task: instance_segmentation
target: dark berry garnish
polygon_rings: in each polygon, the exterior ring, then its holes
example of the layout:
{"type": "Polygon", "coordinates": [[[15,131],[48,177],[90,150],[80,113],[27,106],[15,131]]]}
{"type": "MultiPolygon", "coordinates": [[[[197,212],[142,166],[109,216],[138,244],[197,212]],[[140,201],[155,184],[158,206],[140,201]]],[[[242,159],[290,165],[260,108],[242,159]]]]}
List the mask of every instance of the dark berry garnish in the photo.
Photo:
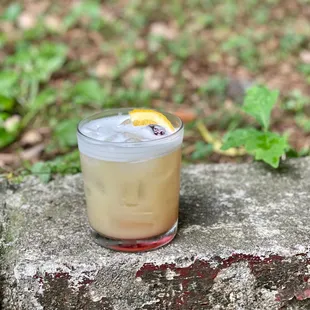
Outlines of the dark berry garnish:
{"type": "Polygon", "coordinates": [[[158,125],[154,125],[152,124],[148,126],[152,129],[152,130],[155,135],[165,135],[166,132],[164,128],[158,125]]]}

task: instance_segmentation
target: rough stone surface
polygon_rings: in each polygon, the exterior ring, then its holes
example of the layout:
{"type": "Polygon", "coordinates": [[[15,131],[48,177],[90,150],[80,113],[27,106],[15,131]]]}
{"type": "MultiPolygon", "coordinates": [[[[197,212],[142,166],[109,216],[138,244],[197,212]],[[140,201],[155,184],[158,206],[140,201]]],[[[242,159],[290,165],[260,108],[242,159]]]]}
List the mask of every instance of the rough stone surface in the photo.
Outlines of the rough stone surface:
{"type": "Polygon", "coordinates": [[[3,310],[36,309],[58,310],[75,309],[133,310],[170,309],[185,310],[224,309],[310,309],[310,257],[309,253],[310,231],[310,158],[291,161],[276,172],[260,164],[246,165],[206,165],[190,166],[183,169],[180,212],[180,229],[177,237],[170,245],[155,251],[138,254],[128,254],[109,251],[93,243],[90,236],[85,211],[82,180],[80,175],[59,178],[45,185],[32,176],[19,185],[11,185],[3,180],[0,186],[0,217],[2,241],[0,249],[1,260],[0,296],[3,310]]]}

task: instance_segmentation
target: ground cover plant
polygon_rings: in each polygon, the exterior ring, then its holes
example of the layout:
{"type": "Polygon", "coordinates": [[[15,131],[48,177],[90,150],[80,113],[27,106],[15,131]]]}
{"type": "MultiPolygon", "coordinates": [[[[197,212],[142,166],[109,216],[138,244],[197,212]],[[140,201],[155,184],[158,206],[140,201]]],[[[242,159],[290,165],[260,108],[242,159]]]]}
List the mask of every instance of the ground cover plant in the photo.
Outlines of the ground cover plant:
{"type": "Polygon", "coordinates": [[[5,1],[0,9],[0,167],[2,175],[13,177],[31,173],[39,174],[46,182],[56,173],[74,173],[80,170],[76,144],[75,128],[79,119],[102,109],[121,106],[150,107],[172,111],[182,117],[186,124],[183,154],[183,163],[200,162],[249,162],[254,158],[263,160],[276,168],[283,157],[308,155],[310,139],[309,85],[310,81],[310,48],[309,39],[310,21],[309,2],[305,0],[284,1],[274,0],[259,1],[255,0],[205,1],[190,0],[176,1],[98,1],[94,0],[76,1],[5,1]],[[250,106],[247,98],[260,96],[254,91],[266,94],[259,104],[268,104],[259,116],[250,106]],[[260,144],[249,146],[244,139],[249,133],[258,139],[265,139],[265,151],[260,144]],[[271,155],[266,153],[266,146],[271,141],[277,141],[271,155]]]}

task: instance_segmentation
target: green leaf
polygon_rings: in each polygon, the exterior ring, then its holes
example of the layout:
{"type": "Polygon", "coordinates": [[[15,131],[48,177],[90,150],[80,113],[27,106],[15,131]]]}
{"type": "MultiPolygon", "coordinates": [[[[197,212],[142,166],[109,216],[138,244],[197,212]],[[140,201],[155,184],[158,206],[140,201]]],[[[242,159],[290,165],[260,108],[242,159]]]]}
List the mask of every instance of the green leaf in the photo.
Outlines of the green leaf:
{"type": "Polygon", "coordinates": [[[310,131],[310,119],[306,116],[303,114],[300,114],[296,115],[295,119],[296,123],[299,127],[303,129],[304,132],[309,133],[310,131]]]}
{"type": "Polygon", "coordinates": [[[182,68],[183,64],[183,62],[181,60],[177,59],[178,60],[174,60],[171,65],[170,68],[171,73],[174,75],[175,75],[179,74],[182,68]]]}
{"type": "Polygon", "coordinates": [[[48,163],[51,168],[52,173],[67,174],[71,174],[81,172],[79,151],[78,150],[74,150],[73,152],[60,156],[57,157],[53,160],[48,162],[48,163]]]}
{"type": "Polygon", "coordinates": [[[90,18],[94,21],[98,20],[100,17],[100,5],[98,1],[90,0],[86,0],[74,6],[70,13],[64,19],[64,24],[66,28],[69,28],[75,25],[81,16],[86,16],[90,18]]]}
{"type": "Polygon", "coordinates": [[[52,73],[60,69],[64,62],[66,58],[67,48],[65,45],[59,44],[44,43],[38,47],[37,56],[35,52],[33,55],[35,57],[34,62],[34,71],[38,72],[39,79],[45,81],[49,79],[52,73]]]}
{"type": "Polygon", "coordinates": [[[2,126],[3,128],[3,125],[4,121],[10,117],[12,115],[6,112],[0,112],[0,127],[2,126]]]}
{"type": "Polygon", "coordinates": [[[6,64],[10,66],[14,66],[17,72],[19,70],[21,77],[27,80],[47,81],[54,72],[61,68],[66,59],[67,47],[62,44],[54,44],[54,43],[45,42],[37,46],[33,45],[23,44],[21,43],[18,48],[16,53],[6,59],[6,64]]]}
{"type": "Polygon", "coordinates": [[[246,150],[250,153],[255,153],[255,160],[262,160],[276,169],[279,165],[279,162],[281,157],[289,147],[286,138],[275,133],[269,132],[264,132],[254,138],[248,140],[246,144],[246,150]]]}
{"type": "Polygon", "coordinates": [[[283,103],[283,108],[286,110],[297,112],[301,112],[303,110],[304,106],[308,104],[310,98],[304,95],[303,95],[301,91],[297,89],[294,89],[289,95],[283,103]]]}
{"type": "Polygon", "coordinates": [[[224,136],[223,141],[222,150],[226,150],[230,148],[244,146],[248,140],[252,137],[257,135],[258,131],[252,128],[246,128],[242,129],[237,129],[229,132],[224,136]]]}
{"type": "Polygon", "coordinates": [[[9,132],[4,128],[0,127],[0,149],[8,145],[14,141],[17,135],[17,133],[15,132],[9,132]]]}
{"type": "Polygon", "coordinates": [[[78,119],[68,119],[70,120],[65,120],[59,123],[55,129],[54,134],[55,138],[61,147],[67,147],[76,146],[77,144],[77,138],[76,133],[77,129],[77,125],[79,121],[78,119]]]}
{"type": "Polygon", "coordinates": [[[83,2],[81,2],[81,8],[83,15],[85,15],[95,19],[96,18],[100,17],[100,5],[98,2],[98,1],[91,0],[87,0],[83,2]]]}
{"type": "MultiPolygon", "coordinates": [[[[53,174],[63,174],[61,175],[69,174],[73,174],[81,172],[79,153],[77,149],[72,152],[64,155],[59,156],[54,159],[50,161],[42,162],[38,162],[31,167],[32,174],[36,175],[40,178],[42,182],[47,183],[51,179],[53,174]]],[[[26,162],[23,166],[27,166],[26,162]]]]}
{"type": "Polygon", "coordinates": [[[224,94],[226,90],[228,84],[228,80],[224,77],[216,75],[211,77],[210,77],[206,83],[200,86],[199,91],[200,92],[203,94],[217,95],[219,96],[224,94]]]}
{"type": "Polygon", "coordinates": [[[281,157],[289,147],[286,137],[281,136],[276,133],[270,132],[262,132],[252,128],[247,129],[238,129],[228,133],[224,138],[224,143],[222,147],[223,150],[226,150],[232,147],[237,147],[244,146],[248,153],[254,155],[256,160],[261,160],[265,162],[275,168],[277,168],[281,157]]]}
{"type": "Polygon", "coordinates": [[[12,3],[5,11],[3,15],[2,16],[3,19],[7,21],[16,21],[22,10],[22,8],[20,4],[18,3],[12,3]]]}
{"type": "Polygon", "coordinates": [[[212,144],[208,144],[202,141],[197,141],[195,145],[195,150],[191,156],[193,160],[197,160],[205,158],[207,156],[212,153],[213,149],[213,145],[212,144]]]}
{"type": "Polygon", "coordinates": [[[13,110],[14,104],[15,103],[14,99],[4,96],[1,94],[0,95],[0,112],[4,111],[8,111],[9,112],[13,110]]]}
{"type": "Polygon", "coordinates": [[[51,170],[50,166],[46,163],[42,162],[38,162],[32,166],[31,170],[32,174],[37,175],[43,183],[48,183],[51,178],[51,170]]]}
{"type": "Polygon", "coordinates": [[[18,79],[18,73],[13,71],[5,70],[7,71],[4,71],[0,72],[0,93],[5,96],[7,97],[11,97],[12,93],[15,93],[16,83],[18,79]]]}
{"type": "Polygon", "coordinates": [[[224,52],[228,52],[233,50],[236,49],[246,48],[251,45],[251,41],[247,38],[241,35],[234,35],[236,36],[231,36],[228,40],[223,43],[222,44],[222,49],[224,52]]]}
{"type": "Polygon", "coordinates": [[[97,80],[93,79],[87,79],[89,80],[85,80],[81,81],[74,86],[72,90],[72,98],[75,103],[79,104],[83,104],[96,103],[100,104],[102,103],[105,96],[104,90],[97,80]]]}
{"type": "Polygon", "coordinates": [[[270,121],[270,115],[273,107],[276,103],[279,94],[277,90],[272,91],[267,88],[263,86],[255,86],[248,89],[246,95],[243,110],[247,113],[252,116],[258,121],[265,131],[268,130],[270,121]]]}
{"type": "Polygon", "coordinates": [[[52,88],[49,88],[42,90],[37,96],[32,104],[31,103],[30,109],[34,110],[38,110],[43,107],[50,104],[54,103],[56,99],[57,93],[56,95],[56,90],[52,88]]]}

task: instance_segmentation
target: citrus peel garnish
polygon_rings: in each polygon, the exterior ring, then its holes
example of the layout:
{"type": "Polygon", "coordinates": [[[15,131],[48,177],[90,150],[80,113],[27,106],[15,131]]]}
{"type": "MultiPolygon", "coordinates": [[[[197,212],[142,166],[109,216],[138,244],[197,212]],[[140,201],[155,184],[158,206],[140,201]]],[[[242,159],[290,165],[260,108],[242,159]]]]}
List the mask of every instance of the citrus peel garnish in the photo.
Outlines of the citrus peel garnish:
{"type": "Polygon", "coordinates": [[[175,129],[171,122],[170,122],[166,116],[159,112],[154,110],[142,109],[135,109],[129,112],[129,113],[131,121],[134,126],[146,126],[151,124],[155,124],[163,127],[168,129],[172,131],[175,131],[175,129]]]}

